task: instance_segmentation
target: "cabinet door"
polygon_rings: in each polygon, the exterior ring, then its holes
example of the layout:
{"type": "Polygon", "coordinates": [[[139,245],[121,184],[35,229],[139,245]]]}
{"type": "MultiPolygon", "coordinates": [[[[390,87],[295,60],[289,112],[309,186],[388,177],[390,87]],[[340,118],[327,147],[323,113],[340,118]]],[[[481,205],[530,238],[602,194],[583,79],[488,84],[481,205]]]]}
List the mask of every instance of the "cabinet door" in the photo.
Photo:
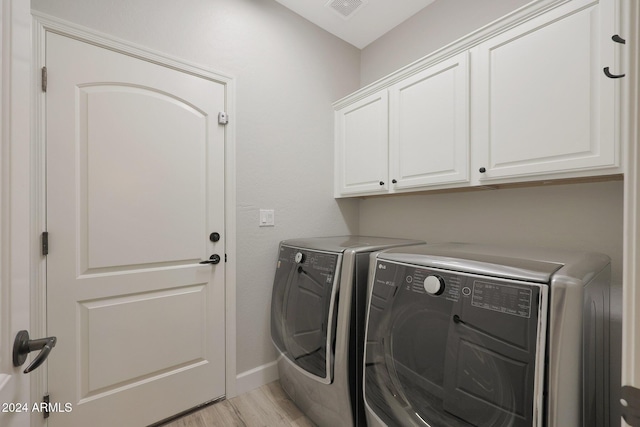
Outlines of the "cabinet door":
{"type": "Polygon", "coordinates": [[[619,150],[614,126],[616,81],[605,76],[602,69],[608,65],[614,74],[620,70],[614,60],[615,43],[611,40],[614,29],[613,0],[575,0],[486,41],[474,49],[472,60],[474,64],[472,104],[474,174],[482,181],[513,177],[532,177],[524,179],[538,179],[542,177],[579,176],[619,172],[619,150]]]}
{"type": "Polygon", "coordinates": [[[387,91],[383,90],[339,110],[335,112],[336,140],[335,176],[336,182],[335,193],[336,197],[367,194],[386,193],[388,189],[388,100],[387,91]]]}
{"type": "Polygon", "coordinates": [[[469,116],[469,84],[468,55],[466,51],[455,57],[432,66],[392,86],[389,91],[390,101],[390,146],[392,189],[399,189],[468,182],[469,116]]]}

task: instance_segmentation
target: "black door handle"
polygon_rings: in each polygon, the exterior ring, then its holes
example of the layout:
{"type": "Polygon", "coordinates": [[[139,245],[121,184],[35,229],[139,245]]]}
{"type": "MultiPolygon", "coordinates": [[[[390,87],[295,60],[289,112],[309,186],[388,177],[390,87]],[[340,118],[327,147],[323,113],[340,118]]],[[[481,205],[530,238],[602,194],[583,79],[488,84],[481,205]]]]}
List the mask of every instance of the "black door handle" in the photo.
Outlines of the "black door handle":
{"type": "Polygon", "coordinates": [[[200,264],[217,264],[219,263],[221,259],[219,255],[218,254],[214,254],[212,255],[211,255],[209,260],[205,260],[198,263],[200,264]]]}
{"type": "Polygon", "coordinates": [[[18,332],[14,341],[13,354],[13,366],[22,366],[26,360],[29,353],[38,350],[42,350],[24,371],[25,374],[34,370],[44,363],[52,349],[56,345],[57,339],[56,337],[50,337],[34,340],[30,340],[28,331],[22,330],[18,332]]]}

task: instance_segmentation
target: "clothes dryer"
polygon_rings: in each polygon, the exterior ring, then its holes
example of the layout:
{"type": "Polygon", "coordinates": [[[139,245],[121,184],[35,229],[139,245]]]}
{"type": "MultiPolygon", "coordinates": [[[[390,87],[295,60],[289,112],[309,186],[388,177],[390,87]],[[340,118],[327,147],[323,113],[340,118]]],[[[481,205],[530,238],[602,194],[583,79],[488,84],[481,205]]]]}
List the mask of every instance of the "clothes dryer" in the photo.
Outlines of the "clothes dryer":
{"type": "Polygon", "coordinates": [[[339,236],[288,240],[281,242],[273,287],[271,313],[271,337],[279,353],[278,370],[283,389],[306,415],[319,426],[359,426],[366,425],[362,400],[362,369],[367,278],[370,253],[387,248],[424,243],[420,241],[362,236],[339,236]]]}
{"type": "Polygon", "coordinates": [[[368,425],[451,427],[500,426],[529,427],[609,426],[609,301],[610,259],[600,254],[460,244],[434,244],[387,250],[373,255],[366,339],[364,378],[364,398],[368,425]]]}

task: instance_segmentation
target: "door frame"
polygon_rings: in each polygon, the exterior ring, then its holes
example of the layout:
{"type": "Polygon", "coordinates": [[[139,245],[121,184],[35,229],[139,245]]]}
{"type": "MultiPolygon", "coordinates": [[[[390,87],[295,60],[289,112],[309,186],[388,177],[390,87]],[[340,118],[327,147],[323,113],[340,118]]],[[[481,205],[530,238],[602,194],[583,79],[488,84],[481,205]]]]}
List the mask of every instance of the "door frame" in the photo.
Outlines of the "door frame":
{"type": "MultiPolygon", "coordinates": [[[[621,131],[624,150],[624,179],[623,274],[622,331],[622,373],[621,384],[640,388],[640,364],[636,361],[640,354],[640,272],[640,146],[640,123],[638,119],[640,112],[640,45],[632,42],[624,45],[622,67],[626,76],[622,81],[622,122],[621,131]]],[[[640,35],[640,6],[634,0],[625,0],[621,2],[623,20],[621,36],[627,40],[637,40],[640,35]]],[[[622,419],[622,426],[629,425],[622,419]]],[[[635,402],[636,407],[640,402],[635,402]]]]}
{"type": "MultiPolygon", "coordinates": [[[[46,336],[47,325],[46,318],[46,258],[40,255],[39,239],[42,232],[46,229],[46,95],[41,89],[41,68],[45,65],[46,43],[46,33],[51,32],[200,77],[212,80],[225,85],[225,97],[226,111],[230,119],[225,130],[225,183],[224,188],[226,253],[227,259],[225,271],[225,394],[227,398],[237,395],[236,380],[236,194],[235,161],[235,78],[229,75],[102,33],[44,14],[32,11],[33,21],[32,88],[32,164],[31,177],[33,184],[31,202],[31,235],[38,243],[34,244],[33,257],[38,259],[33,265],[32,306],[31,327],[33,336],[46,336]]],[[[42,395],[47,391],[46,370],[42,369],[34,372],[31,388],[32,401],[39,401],[42,395]]],[[[41,425],[36,421],[37,417],[32,417],[32,426],[41,425]]]]}

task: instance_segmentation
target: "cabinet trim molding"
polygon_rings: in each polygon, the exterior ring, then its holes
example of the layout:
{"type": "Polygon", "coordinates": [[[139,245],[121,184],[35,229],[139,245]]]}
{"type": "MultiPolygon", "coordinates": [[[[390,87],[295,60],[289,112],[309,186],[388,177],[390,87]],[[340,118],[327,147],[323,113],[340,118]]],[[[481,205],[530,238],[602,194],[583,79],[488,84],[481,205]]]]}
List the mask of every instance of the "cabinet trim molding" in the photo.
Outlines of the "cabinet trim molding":
{"type": "MultiPolygon", "coordinates": [[[[352,93],[333,103],[334,109],[340,109],[379,90],[386,88],[423,70],[435,64],[472,48],[486,40],[562,5],[572,0],[539,0],[525,5],[520,8],[441,48],[352,93]]],[[[584,7],[599,3],[598,0],[594,0],[584,7]]]]}

